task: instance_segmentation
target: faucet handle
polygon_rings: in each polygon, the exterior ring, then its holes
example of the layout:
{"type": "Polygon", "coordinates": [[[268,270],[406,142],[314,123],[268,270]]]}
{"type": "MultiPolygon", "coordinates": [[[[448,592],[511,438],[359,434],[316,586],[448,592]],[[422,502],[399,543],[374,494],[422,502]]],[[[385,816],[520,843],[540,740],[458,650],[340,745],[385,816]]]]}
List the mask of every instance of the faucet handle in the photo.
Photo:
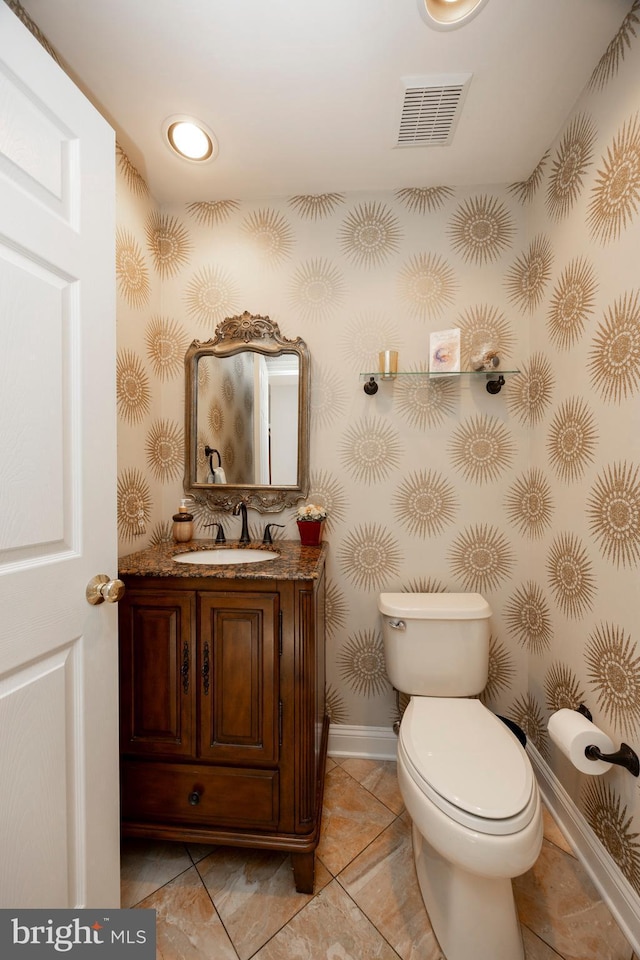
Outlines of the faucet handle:
{"type": "Polygon", "coordinates": [[[226,538],[224,532],[223,526],[221,522],[212,522],[204,525],[207,527],[217,527],[217,534],[215,540],[216,543],[226,543],[226,538]]]}
{"type": "Polygon", "coordinates": [[[277,527],[284,528],[284,524],[273,523],[269,523],[265,526],[263,538],[262,542],[265,544],[269,544],[273,543],[271,532],[271,527],[277,527]]]}

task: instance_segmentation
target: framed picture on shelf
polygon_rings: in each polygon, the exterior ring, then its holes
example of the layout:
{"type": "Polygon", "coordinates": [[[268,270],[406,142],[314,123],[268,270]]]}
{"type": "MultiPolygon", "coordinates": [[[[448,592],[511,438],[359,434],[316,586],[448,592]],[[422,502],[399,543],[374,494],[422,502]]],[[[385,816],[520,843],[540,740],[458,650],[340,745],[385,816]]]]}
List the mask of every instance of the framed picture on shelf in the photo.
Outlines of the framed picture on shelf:
{"type": "Polygon", "coordinates": [[[430,333],[429,352],[429,371],[436,373],[460,372],[460,328],[449,329],[430,333]]]}

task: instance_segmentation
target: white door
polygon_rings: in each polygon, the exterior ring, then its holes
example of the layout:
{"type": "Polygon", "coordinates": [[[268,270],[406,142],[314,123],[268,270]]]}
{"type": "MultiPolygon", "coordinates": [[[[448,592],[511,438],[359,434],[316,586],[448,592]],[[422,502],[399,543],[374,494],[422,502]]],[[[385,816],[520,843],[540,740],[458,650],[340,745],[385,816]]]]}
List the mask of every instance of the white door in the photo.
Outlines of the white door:
{"type": "Polygon", "coordinates": [[[96,574],[116,575],[115,485],[114,138],[111,129],[4,3],[0,3],[0,907],[117,907],[119,903],[117,704],[117,607],[110,603],[90,607],[85,597],[86,584],[96,574]]]}

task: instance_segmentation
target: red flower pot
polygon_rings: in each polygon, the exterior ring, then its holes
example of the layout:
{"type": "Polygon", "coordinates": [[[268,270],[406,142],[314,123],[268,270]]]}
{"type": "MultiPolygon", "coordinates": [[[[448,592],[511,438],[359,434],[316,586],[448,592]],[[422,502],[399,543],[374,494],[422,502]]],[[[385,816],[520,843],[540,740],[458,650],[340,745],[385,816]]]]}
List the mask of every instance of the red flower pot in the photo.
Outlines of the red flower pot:
{"type": "Polygon", "coordinates": [[[319,545],[322,538],[322,530],[324,521],[320,520],[296,520],[299,531],[301,543],[304,545],[319,545]]]}

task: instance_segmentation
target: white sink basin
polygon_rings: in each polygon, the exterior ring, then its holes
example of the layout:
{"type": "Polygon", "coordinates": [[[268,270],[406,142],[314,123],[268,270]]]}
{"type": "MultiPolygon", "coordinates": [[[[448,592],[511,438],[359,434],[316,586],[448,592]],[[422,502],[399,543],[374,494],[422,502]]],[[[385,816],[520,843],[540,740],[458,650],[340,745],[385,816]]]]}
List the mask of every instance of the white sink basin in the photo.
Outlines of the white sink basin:
{"type": "Polygon", "coordinates": [[[181,553],[172,557],[175,561],[181,563],[216,565],[225,565],[254,563],[272,560],[280,556],[276,552],[265,550],[249,548],[234,548],[230,547],[181,553]]]}

